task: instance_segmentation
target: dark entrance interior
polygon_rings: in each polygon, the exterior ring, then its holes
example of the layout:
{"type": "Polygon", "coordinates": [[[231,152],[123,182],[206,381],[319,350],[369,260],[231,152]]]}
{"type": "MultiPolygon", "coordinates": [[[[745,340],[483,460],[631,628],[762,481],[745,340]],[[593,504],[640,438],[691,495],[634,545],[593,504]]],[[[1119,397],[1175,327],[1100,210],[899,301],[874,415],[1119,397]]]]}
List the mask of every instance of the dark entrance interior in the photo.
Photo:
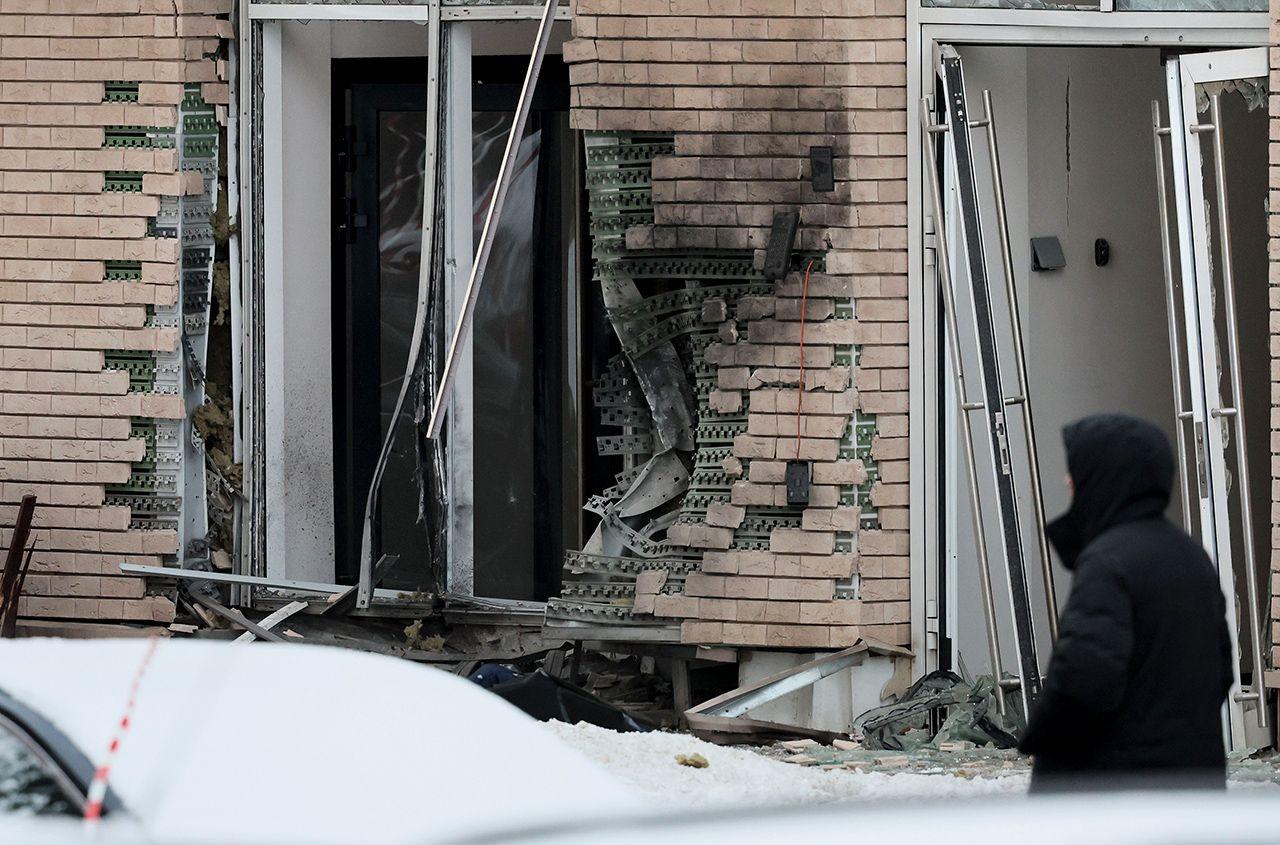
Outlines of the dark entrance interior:
{"type": "MultiPolygon", "coordinates": [[[[472,334],[473,498],[471,515],[474,595],[539,601],[557,592],[563,550],[578,541],[577,458],[579,451],[576,369],[577,340],[577,194],[575,145],[568,123],[568,69],[558,57],[546,58],[475,314],[472,334]]],[[[426,97],[424,59],[356,59],[334,61],[334,327],[335,526],[337,577],[340,583],[353,583],[358,573],[361,519],[369,482],[401,383],[413,325],[418,284],[426,97]]],[[[385,475],[374,539],[374,555],[400,554],[400,561],[381,586],[397,589],[439,590],[444,549],[431,550],[431,540],[443,533],[419,516],[419,461],[412,407],[406,407],[385,475]]],[[[474,59],[472,71],[473,231],[478,241],[515,108],[527,59],[485,56],[474,59]]]]}

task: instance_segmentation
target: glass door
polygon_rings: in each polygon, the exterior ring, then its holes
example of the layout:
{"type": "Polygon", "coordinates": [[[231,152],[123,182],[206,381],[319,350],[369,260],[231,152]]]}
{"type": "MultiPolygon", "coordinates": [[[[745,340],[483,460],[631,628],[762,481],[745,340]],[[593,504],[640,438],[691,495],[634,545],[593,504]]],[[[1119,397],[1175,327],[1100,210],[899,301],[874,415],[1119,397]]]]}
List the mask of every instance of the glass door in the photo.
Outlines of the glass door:
{"type": "Polygon", "coordinates": [[[1265,231],[1248,236],[1252,216],[1265,223],[1267,50],[1258,48],[1171,57],[1166,68],[1169,124],[1161,127],[1157,108],[1154,113],[1159,173],[1164,184],[1163,137],[1170,145],[1176,227],[1165,226],[1171,338],[1178,397],[1180,476],[1188,530],[1198,534],[1218,570],[1222,588],[1228,599],[1228,622],[1236,652],[1236,678],[1227,706],[1230,744],[1233,749],[1268,745],[1263,683],[1264,652],[1263,567],[1269,541],[1259,550],[1254,523],[1268,511],[1269,446],[1255,437],[1268,431],[1269,397],[1248,389],[1241,357],[1266,353],[1266,333],[1249,332],[1259,291],[1262,311],[1266,311],[1265,231]],[[1169,228],[1176,229],[1177,258],[1168,244],[1169,228]],[[1256,431],[1250,440],[1246,418],[1256,431]],[[1250,397],[1253,417],[1246,417],[1250,397]],[[1231,224],[1234,211],[1241,225],[1231,224]],[[1249,196],[1260,187],[1260,199],[1249,196]]]}

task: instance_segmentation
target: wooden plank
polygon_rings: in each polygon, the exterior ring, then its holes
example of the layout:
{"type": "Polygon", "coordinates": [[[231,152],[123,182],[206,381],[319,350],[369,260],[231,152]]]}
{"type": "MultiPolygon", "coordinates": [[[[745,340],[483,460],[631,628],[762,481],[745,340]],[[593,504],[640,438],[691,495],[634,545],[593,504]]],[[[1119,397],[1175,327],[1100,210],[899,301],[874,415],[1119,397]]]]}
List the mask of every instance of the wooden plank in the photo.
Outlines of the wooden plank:
{"type": "MultiPolygon", "coordinates": [[[[307,602],[295,601],[273,612],[258,623],[261,628],[269,631],[296,613],[307,608],[307,602]]],[[[247,630],[237,638],[234,642],[252,642],[257,638],[257,634],[251,630],[247,630]]]]}
{"type": "Polygon", "coordinates": [[[27,547],[37,499],[34,495],[24,495],[21,501],[14,526],[10,536],[9,545],[0,578],[0,637],[13,638],[16,634],[16,625],[18,614],[18,600],[25,575],[30,563],[31,554],[27,547]]]}
{"type": "Polygon", "coordinates": [[[282,637],[249,620],[238,611],[226,607],[217,601],[196,591],[192,591],[188,593],[193,601],[236,626],[253,633],[259,638],[278,643],[289,642],[282,637]]]}
{"type": "Polygon", "coordinates": [[[682,659],[672,660],[671,675],[674,708],[679,717],[682,726],[687,726],[687,721],[684,714],[691,708],[693,703],[691,697],[689,661],[682,659]]]}

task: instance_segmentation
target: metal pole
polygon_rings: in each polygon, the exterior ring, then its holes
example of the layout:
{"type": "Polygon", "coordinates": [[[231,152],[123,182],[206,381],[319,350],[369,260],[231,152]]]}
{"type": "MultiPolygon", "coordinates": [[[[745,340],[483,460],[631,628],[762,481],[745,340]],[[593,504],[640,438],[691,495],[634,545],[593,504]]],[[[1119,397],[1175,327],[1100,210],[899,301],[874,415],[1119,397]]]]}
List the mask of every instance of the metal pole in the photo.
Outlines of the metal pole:
{"type": "Polygon", "coordinates": [[[428,42],[426,124],[423,181],[423,199],[418,294],[414,327],[407,358],[406,370],[368,490],[362,526],[361,554],[356,605],[362,609],[369,607],[373,597],[372,533],[382,477],[391,452],[406,398],[414,380],[412,375],[421,352],[429,309],[430,283],[434,250],[436,193],[438,162],[439,90],[441,42],[440,0],[431,0],[428,10],[427,38],[428,42]]]}
{"type": "Polygon", "coordinates": [[[1225,171],[1225,157],[1220,99],[1221,95],[1216,93],[1210,99],[1219,232],[1226,326],[1230,363],[1229,369],[1234,408],[1221,407],[1212,412],[1215,417],[1230,417],[1235,431],[1237,468],[1236,481],[1239,488],[1241,519],[1246,565],[1246,593],[1249,605],[1250,639],[1253,661],[1252,694],[1257,697],[1258,726],[1268,728],[1266,701],[1262,694],[1263,655],[1257,581],[1257,566],[1255,554],[1243,407],[1243,393],[1240,366],[1238,327],[1236,311],[1230,226],[1225,171]]]}
{"type": "Polygon", "coordinates": [[[1037,530],[1037,541],[1041,559],[1051,639],[1056,642],[1058,635],[1058,611],[1054,574],[1048,545],[1042,484],[1038,463],[1038,455],[1018,301],[1008,229],[1008,224],[991,94],[989,89],[983,89],[985,119],[982,123],[986,128],[997,216],[997,223],[1015,356],[1019,395],[1017,403],[1021,409],[1029,458],[1029,469],[1033,493],[1032,497],[1037,530]]]}
{"type": "Polygon", "coordinates": [[[1003,675],[988,552],[985,537],[969,413],[975,406],[967,400],[948,250],[945,233],[942,197],[937,171],[937,162],[934,150],[934,136],[950,129],[944,124],[935,126],[930,123],[931,110],[927,97],[920,100],[920,111],[926,157],[924,163],[928,178],[934,213],[935,245],[946,318],[953,377],[960,406],[960,417],[969,482],[969,489],[988,643],[998,706],[1001,714],[1005,714],[1005,696],[1001,682],[1003,675]]]}
{"type": "Polygon", "coordinates": [[[558,0],[546,0],[534,48],[526,74],[501,165],[498,172],[492,200],[488,210],[466,288],[462,305],[447,352],[443,374],[433,402],[427,435],[431,439],[438,438],[458,363],[458,353],[469,332],[475,305],[511,178],[541,66],[549,40],[558,0]]]}
{"type": "Polygon", "coordinates": [[[1191,501],[1192,493],[1186,463],[1187,447],[1186,443],[1185,424],[1191,417],[1182,404],[1183,378],[1181,364],[1181,345],[1179,339],[1178,322],[1175,303],[1176,297],[1173,274],[1173,260],[1167,206],[1167,187],[1165,178],[1162,136],[1169,134],[1170,130],[1161,126],[1159,100],[1152,100],[1152,126],[1156,168],[1156,177],[1162,254],[1167,302],[1167,311],[1174,392],[1175,425],[1178,451],[1178,466],[1181,489],[1183,524],[1185,530],[1191,532],[1191,501]]]}

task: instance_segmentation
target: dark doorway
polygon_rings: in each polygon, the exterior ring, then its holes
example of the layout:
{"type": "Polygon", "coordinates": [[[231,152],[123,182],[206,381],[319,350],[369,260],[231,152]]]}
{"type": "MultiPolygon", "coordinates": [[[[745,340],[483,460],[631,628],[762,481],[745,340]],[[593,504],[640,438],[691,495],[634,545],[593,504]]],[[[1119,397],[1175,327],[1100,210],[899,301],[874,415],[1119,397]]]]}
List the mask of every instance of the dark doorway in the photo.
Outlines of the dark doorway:
{"type": "MultiPolygon", "coordinates": [[[[357,577],[364,506],[375,463],[401,387],[416,310],[422,213],[422,175],[424,166],[426,89],[423,84],[404,81],[425,78],[425,63],[419,60],[359,60],[334,62],[335,194],[333,217],[335,224],[334,344],[335,506],[336,572],[339,583],[353,583],[357,577]]],[[[384,587],[432,590],[427,526],[418,520],[417,463],[411,406],[405,408],[385,474],[373,540],[375,558],[383,553],[400,555],[400,562],[384,581],[384,587]]]]}
{"type": "MultiPolygon", "coordinates": [[[[577,262],[575,148],[568,125],[568,70],[558,57],[547,57],[473,322],[473,579],[475,596],[541,600],[557,593],[564,548],[577,543],[577,391],[568,384],[577,310],[577,288],[570,283],[577,262]]],[[[338,581],[351,584],[358,573],[361,518],[372,471],[400,386],[413,325],[418,279],[426,93],[424,60],[336,60],[335,65],[335,282],[334,287],[335,511],[338,581]]],[[[418,519],[418,472],[412,409],[406,409],[385,475],[374,540],[374,555],[399,553],[402,560],[382,585],[397,589],[436,589],[426,552],[430,532],[418,519]]],[[[526,62],[522,57],[480,57],[474,61],[472,90],[474,237],[478,240],[517,100],[526,62]]]]}
{"type": "MultiPolygon", "coordinates": [[[[566,386],[566,315],[577,313],[570,300],[568,248],[573,239],[573,151],[568,122],[568,78],[564,63],[548,60],[539,82],[486,273],[485,292],[477,305],[473,330],[474,592],[481,597],[543,600],[558,593],[562,560],[570,518],[576,516],[577,501],[567,502],[566,460],[576,453],[576,416],[565,400],[573,396],[566,386]]],[[[514,113],[526,65],[524,57],[480,57],[473,64],[473,232],[478,242],[514,113]]]]}

